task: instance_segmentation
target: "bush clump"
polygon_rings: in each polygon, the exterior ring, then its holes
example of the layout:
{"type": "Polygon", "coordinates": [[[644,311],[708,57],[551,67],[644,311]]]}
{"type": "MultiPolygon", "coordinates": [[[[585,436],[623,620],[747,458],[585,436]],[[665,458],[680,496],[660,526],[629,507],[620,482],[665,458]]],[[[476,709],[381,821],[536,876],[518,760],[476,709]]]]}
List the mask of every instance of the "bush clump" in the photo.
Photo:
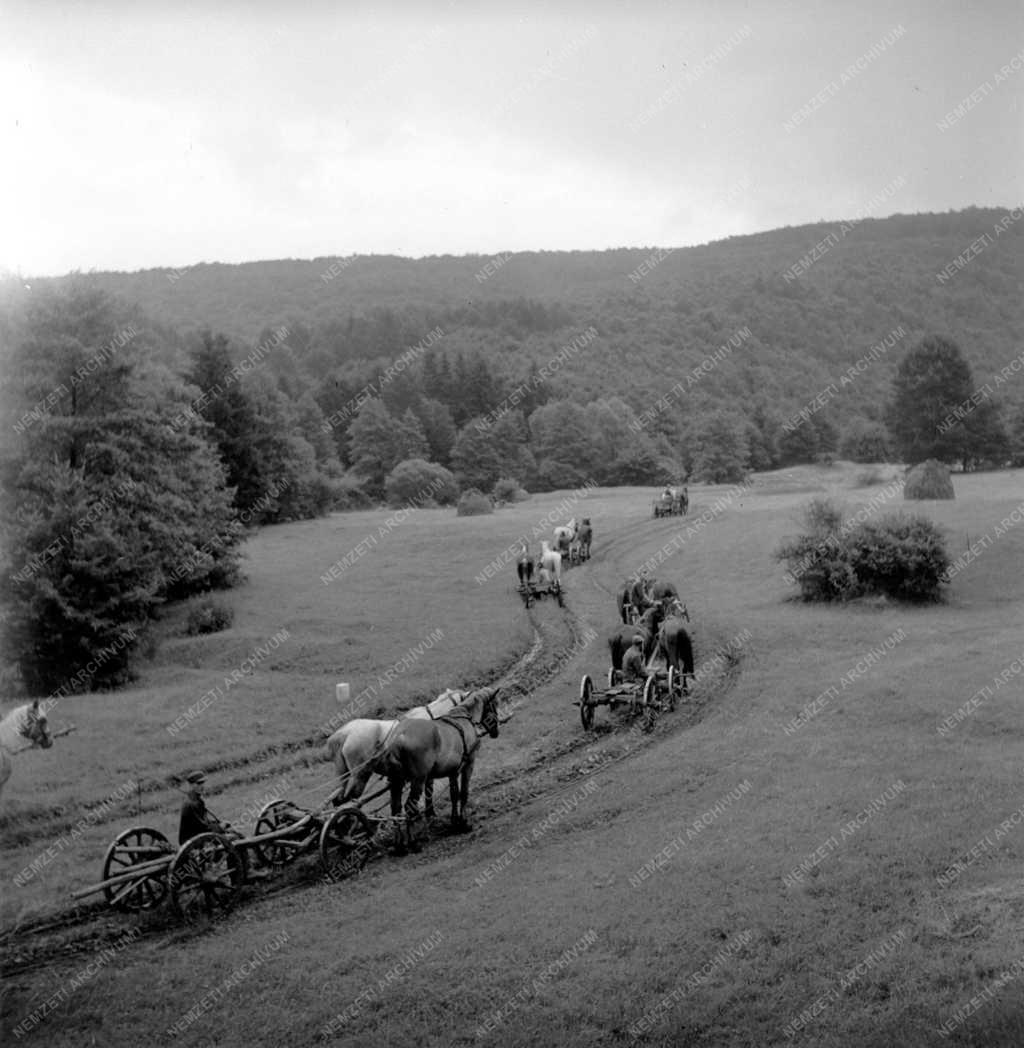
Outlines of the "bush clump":
{"type": "Polygon", "coordinates": [[[510,503],[524,501],[530,497],[528,492],[524,490],[514,478],[501,478],[494,484],[493,493],[496,500],[503,503],[510,503]]]}
{"type": "Polygon", "coordinates": [[[907,474],[904,486],[904,498],[912,500],[947,499],[956,498],[948,466],[934,459],[929,459],[914,466],[907,474]]]}
{"type": "Polygon", "coordinates": [[[938,599],[950,563],[942,534],[933,522],[924,517],[890,514],[873,521],[842,524],[842,510],[827,499],[814,499],[804,514],[805,533],[783,543],[776,553],[776,558],[787,562],[789,579],[798,584],[804,600],[825,601],[846,600],[869,595],[884,595],[899,600],[918,601],[938,599]]]}
{"type": "Polygon", "coordinates": [[[219,601],[206,600],[191,608],[188,615],[186,630],[189,636],[214,633],[228,628],[233,624],[234,612],[230,606],[219,601]]]}
{"type": "Polygon", "coordinates": [[[411,458],[398,463],[385,480],[385,489],[388,505],[393,508],[404,506],[425,507],[454,504],[459,494],[459,486],[453,474],[443,466],[420,458],[411,458]]]}
{"type": "Polygon", "coordinates": [[[468,516],[489,514],[493,513],[493,505],[489,497],[475,488],[468,488],[458,500],[457,511],[457,516],[468,516]]]}

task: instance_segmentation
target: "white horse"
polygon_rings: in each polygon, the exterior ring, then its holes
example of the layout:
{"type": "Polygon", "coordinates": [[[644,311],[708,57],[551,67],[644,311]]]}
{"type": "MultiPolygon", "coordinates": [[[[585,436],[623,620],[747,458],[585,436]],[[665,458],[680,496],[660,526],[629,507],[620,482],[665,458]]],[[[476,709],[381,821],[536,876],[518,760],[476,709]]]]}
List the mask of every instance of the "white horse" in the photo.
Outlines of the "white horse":
{"type": "Polygon", "coordinates": [[[554,528],[554,546],[559,553],[568,553],[570,545],[575,538],[578,532],[578,524],[575,517],[572,517],[566,525],[554,528]]]}
{"type": "MultiPolygon", "coordinates": [[[[336,803],[347,803],[357,800],[363,793],[372,775],[378,772],[378,764],[388,737],[400,721],[358,718],[349,721],[336,730],[327,740],[324,758],[334,763],[339,779],[338,787],[345,787],[336,803]]],[[[437,719],[466,701],[471,693],[447,689],[427,706],[415,707],[404,714],[402,719],[437,719]]],[[[428,797],[428,813],[432,815],[432,799],[428,797]]]]}
{"type": "Polygon", "coordinates": [[[12,756],[18,752],[36,747],[51,748],[53,740],[49,732],[45,713],[40,712],[38,697],[33,703],[16,707],[0,721],[0,795],[12,772],[12,756]]]}
{"type": "Polygon", "coordinates": [[[553,549],[547,541],[541,541],[540,571],[542,582],[557,582],[560,587],[561,575],[562,556],[557,550],[553,549]]]}

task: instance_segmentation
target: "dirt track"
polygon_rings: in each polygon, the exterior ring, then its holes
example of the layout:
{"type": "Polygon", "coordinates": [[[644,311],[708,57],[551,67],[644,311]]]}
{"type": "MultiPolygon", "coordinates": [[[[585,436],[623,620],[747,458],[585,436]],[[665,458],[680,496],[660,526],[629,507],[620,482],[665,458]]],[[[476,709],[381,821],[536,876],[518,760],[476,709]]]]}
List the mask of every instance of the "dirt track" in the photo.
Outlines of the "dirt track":
{"type": "MultiPolygon", "coordinates": [[[[594,730],[585,734],[575,705],[582,673],[589,672],[599,687],[608,666],[605,634],[617,622],[614,587],[634,569],[638,539],[655,547],[686,524],[684,517],[650,521],[639,536],[637,528],[623,529],[597,541],[591,561],[564,574],[566,606],[561,610],[553,600],[543,599],[526,612],[535,632],[531,650],[491,678],[462,682],[470,686],[500,684],[502,698],[515,715],[496,744],[485,740],[471,789],[472,833],[453,837],[438,825],[423,853],[399,859],[380,851],[370,862],[399,869],[408,865],[422,868],[458,849],[472,849],[474,838],[517,835],[516,810],[528,802],[572,792],[591,773],[613,762],[630,759],[661,738],[691,728],[733,684],[740,665],[731,652],[717,669],[703,678],[676,712],[663,715],[650,735],[629,727],[625,714],[599,709],[594,730]]],[[[44,966],[58,959],[92,951],[123,936],[127,928],[138,926],[146,939],[164,937],[170,943],[197,933],[181,927],[166,906],[135,921],[110,911],[104,902],[59,911],[22,924],[4,934],[3,976],[44,966]]],[[[246,889],[239,906],[246,909],[283,892],[293,892],[324,883],[319,862],[307,857],[276,875],[272,882],[246,889]]],[[[688,599],[698,669],[724,644],[728,631],[701,622],[701,608],[688,599]]],[[[312,765],[319,760],[320,740],[289,746],[292,767],[312,765]]],[[[386,798],[366,806],[369,813],[385,813],[386,798]]],[[[440,811],[446,810],[446,791],[437,791],[440,811]]],[[[509,600],[519,599],[510,584],[509,600]]],[[[673,578],[670,564],[662,574],[673,578]]]]}

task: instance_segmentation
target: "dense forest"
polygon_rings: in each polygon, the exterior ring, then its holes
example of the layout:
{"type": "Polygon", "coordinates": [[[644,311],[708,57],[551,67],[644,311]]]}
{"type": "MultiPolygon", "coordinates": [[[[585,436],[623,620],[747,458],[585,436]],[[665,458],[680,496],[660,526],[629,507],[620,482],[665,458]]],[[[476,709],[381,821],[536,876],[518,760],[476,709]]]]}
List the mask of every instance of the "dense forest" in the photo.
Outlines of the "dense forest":
{"type": "MultiPolygon", "coordinates": [[[[140,633],[160,603],[234,581],[238,547],[248,527],[378,502],[452,502],[466,488],[547,490],[583,484],[657,484],[684,479],[731,481],[750,471],[838,455],[863,461],[924,456],[931,447],[890,404],[900,362],[935,334],[945,357],[927,361],[936,398],[922,432],[941,431],[938,455],[970,469],[1024,461],[1023,226],[1017,211],[973,210],[788,228],[691,248],[502,254],[492,257],[347,257],[3,281],[0,285],[0,364],[2,368],[5,637],[31,687],[48,687],[95,652],[140,633]]],[[[133,646],[127,644],[95,679],[120,680],[133,646]]]]}

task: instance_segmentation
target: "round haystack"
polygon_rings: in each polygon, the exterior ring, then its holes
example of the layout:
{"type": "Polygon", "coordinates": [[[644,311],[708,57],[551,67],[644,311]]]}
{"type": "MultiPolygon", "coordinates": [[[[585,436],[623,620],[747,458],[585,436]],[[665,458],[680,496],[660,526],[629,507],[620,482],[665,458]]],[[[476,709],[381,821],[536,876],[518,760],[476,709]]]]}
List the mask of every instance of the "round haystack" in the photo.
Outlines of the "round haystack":
{"type": "Polygon", "coordinates": [[[946,465],[934,459],[930,459],[916,465],[907,473],[904,488],[904,498],[910,500],[954,499],[955,495],[949,469],[946,465]]]}

